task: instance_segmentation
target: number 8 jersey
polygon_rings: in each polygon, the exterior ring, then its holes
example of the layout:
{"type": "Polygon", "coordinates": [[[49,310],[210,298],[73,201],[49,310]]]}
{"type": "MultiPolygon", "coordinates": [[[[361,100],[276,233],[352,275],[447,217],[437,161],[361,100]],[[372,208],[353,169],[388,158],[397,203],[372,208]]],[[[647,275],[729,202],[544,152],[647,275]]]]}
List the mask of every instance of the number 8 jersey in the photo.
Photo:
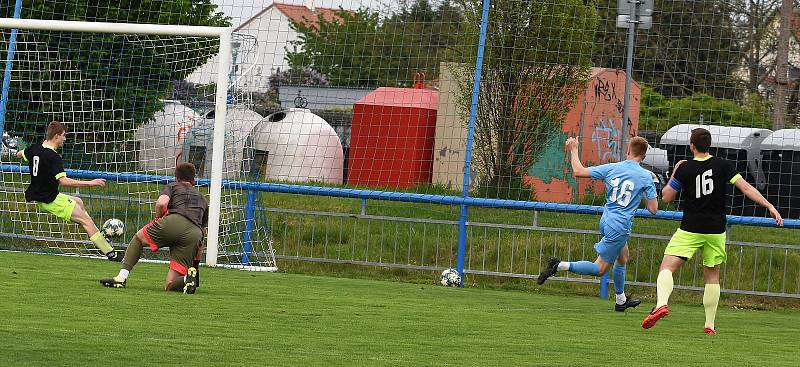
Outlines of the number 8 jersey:
{"type": "Polygon", "coordinates": [[[49,203],[53,202],[58,194],[59,183],[57,179],[66,176],[63,164],[63,160],[53,147],[47,146],[40,144],[34,144],[23,150],[23,157],[28,163],[31,180],[30,184],[25,192],[25,197],[26,201],[33,201],[45,203],[49,203]]]}
{"type": "Polygon", "coordinates": [[[606,203],[601,220],[601,228],[606,228],[623,233],[630,233],[634,214],[641,202],[643,197],[649,200],[656,198],[657,194],[653,181],[652,174],[647,170],[641,167],[637,161],[627,160],[622,162],[606,164],[589,168],[589,173],[591,178],[604,181],[606,188],[606,203]]]}
{"type": "Polygon", "coordinates": [[[705,158],[689,160],[679,166],[669,184],[672,188],[681,193],[683,216],[680,227],[684,231],[703,234],[720,234],[726,232],[726,215],[727,211],[726,184],[734,184],[740,177],[732,163],[724,159],[710,156],[705,158]]]}

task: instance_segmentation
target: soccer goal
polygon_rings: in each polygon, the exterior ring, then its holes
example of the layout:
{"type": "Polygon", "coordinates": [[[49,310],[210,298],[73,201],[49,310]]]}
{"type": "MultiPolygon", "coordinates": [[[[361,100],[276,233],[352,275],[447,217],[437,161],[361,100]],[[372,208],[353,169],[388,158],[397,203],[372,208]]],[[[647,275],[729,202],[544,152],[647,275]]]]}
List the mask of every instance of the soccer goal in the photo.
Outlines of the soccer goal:
{"type": "Polygon", "coordinates": [[[125,224],[125,234],[111,242],[117,248],[124,247],[133,234],[153,217],[153,206],[163,184],[171,181],[174,168],[179,162],[192,162],[197,167],[200,190],[207,196],[210,205],[206,265],[270,271],[277,269],[265,212],[257,207],[261,193],[237,189],[237,181],[245,180],[254,159],[242,147],[250,132],[247,127],[258,123],[259,115],[247,112],[248,96],[231,88],[243,76],[232,64],[232,52],[242,58],[255,47],[242,47],[249,40],[241,40],[226,27],[218,27],[82,22],[1,18],[0,27],[4,55],[8,55],[0,117],[0,130],[3,134],[0,192],[0,248],[29,251],[33,250],[81,256],[100,255],[79,225],[65,222],[25,201],[23,192],[29,181],[28,166],[16,160],[13,153],[31,143],[42,142],[48,121],[63,121],[67,130],[67,140],[60,150],[68,177],[80,179],[104,178],[107,186],[79,189],[61,187],[61,192],[81,198],[98,227],[108,218],[120,218],[125,224]],[[206,83],[186,83],[184,79],[197,70],[207,70],[215,76],[206,83]]]}

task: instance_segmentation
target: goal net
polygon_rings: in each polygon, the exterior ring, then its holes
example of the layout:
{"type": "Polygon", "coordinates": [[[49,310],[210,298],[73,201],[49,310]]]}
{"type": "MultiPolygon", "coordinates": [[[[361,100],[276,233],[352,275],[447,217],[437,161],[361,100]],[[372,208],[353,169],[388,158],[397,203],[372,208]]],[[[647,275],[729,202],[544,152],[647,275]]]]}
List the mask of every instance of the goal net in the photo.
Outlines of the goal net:
{"type": "MultiPolygon", "coordinates": [[[[9,69],[5,119],[3,124],[2,175],[0,186],[0,247],[15,250],[35,250],[82,256],[98,256],[99,252],[79,225],[65,222],[25,201],[24,191],[30,181],[27,164],[15,159],[14,153],[31,144],[43,142],[47,124],[54,119],[63,122],[67,130],[67,140],[60,150],[68,178],[83,179],[105,178],[106,186],[80,189],[61,187],[60,192],[80,198],[98,228],[108,218],[120,218],[125,224],[125,235],[110,240],[115,248],[124,248],[138,229],[153,219],[154,204],[164,184],[172,181],[174,168],[179,162],[192,162],[197,168],[199,189],[211,204],[206,264],[272,271],[276,266],[265,211],[259,209],[259,193],[240,190],[234,181],[247,181],[253,159],[244,148],[246,139],[261,117],[250,109],[251,98],[234,87],[248,72],[231,65],[231,43],[237,47],[233,52],[240,61],[254,56],[254,39],[230,34],[229,28],[21,20],[13,24],[17,31],[7,21],[0,23],[2,55],[11,54],[13,68],[9,69]],[[201,83],[182,82],[196,70],[213,70],[216,76],[201,83]]],[[[154,259],[164,259],[165,253],[145,254],[154,259]]]]}

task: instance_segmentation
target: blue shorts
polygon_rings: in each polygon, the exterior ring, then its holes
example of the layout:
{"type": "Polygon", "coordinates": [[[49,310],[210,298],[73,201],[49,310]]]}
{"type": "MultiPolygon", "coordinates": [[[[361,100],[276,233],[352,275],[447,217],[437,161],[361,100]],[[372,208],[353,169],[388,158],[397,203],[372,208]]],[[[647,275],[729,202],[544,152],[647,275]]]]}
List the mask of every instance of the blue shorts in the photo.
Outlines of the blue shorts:
{"type": "Polygon", "coordinates": [[[629,235],[628,233],[622,232],[609,228],[602,224],[600,225],[600,232],[602,237],[600,241],[594,245],[596,251],[602,260],[610,264],[613,264],[627,243],[629,235]]]}

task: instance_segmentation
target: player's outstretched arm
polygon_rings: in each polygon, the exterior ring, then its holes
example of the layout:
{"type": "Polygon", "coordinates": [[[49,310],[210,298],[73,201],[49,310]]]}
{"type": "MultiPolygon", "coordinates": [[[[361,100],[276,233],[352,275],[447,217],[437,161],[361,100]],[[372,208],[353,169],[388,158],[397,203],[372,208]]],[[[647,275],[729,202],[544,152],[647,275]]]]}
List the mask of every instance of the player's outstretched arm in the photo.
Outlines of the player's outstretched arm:
{"type": "Polygon", "coordinates": [[[60,185],[68,187],[84,187],[101,186],[105,186],[105,179],[96,179],[87,181],[81,180],[76,180],[65,176],[58,179],[60,185]]]}
{"type": "Polygon", "coordinates": [[[573,177],[590,177],[590,174],[588,168],[584,167],[580,160],[578,152],[578,143],[577,139],[571,137],[566,140],[565,145],[570,155],[570,160],[573,172],[573,177]]]}
{"type": "Polygon", "coordinates": [[[764,207],[768,209],[771,215],[774,219],[777,226],[783,226],[783,218],[773,205],[755,188],[748,182],[743,178],[739,178],[735,183],[736,188],[740,190],[746,197],[764,207]]]}

